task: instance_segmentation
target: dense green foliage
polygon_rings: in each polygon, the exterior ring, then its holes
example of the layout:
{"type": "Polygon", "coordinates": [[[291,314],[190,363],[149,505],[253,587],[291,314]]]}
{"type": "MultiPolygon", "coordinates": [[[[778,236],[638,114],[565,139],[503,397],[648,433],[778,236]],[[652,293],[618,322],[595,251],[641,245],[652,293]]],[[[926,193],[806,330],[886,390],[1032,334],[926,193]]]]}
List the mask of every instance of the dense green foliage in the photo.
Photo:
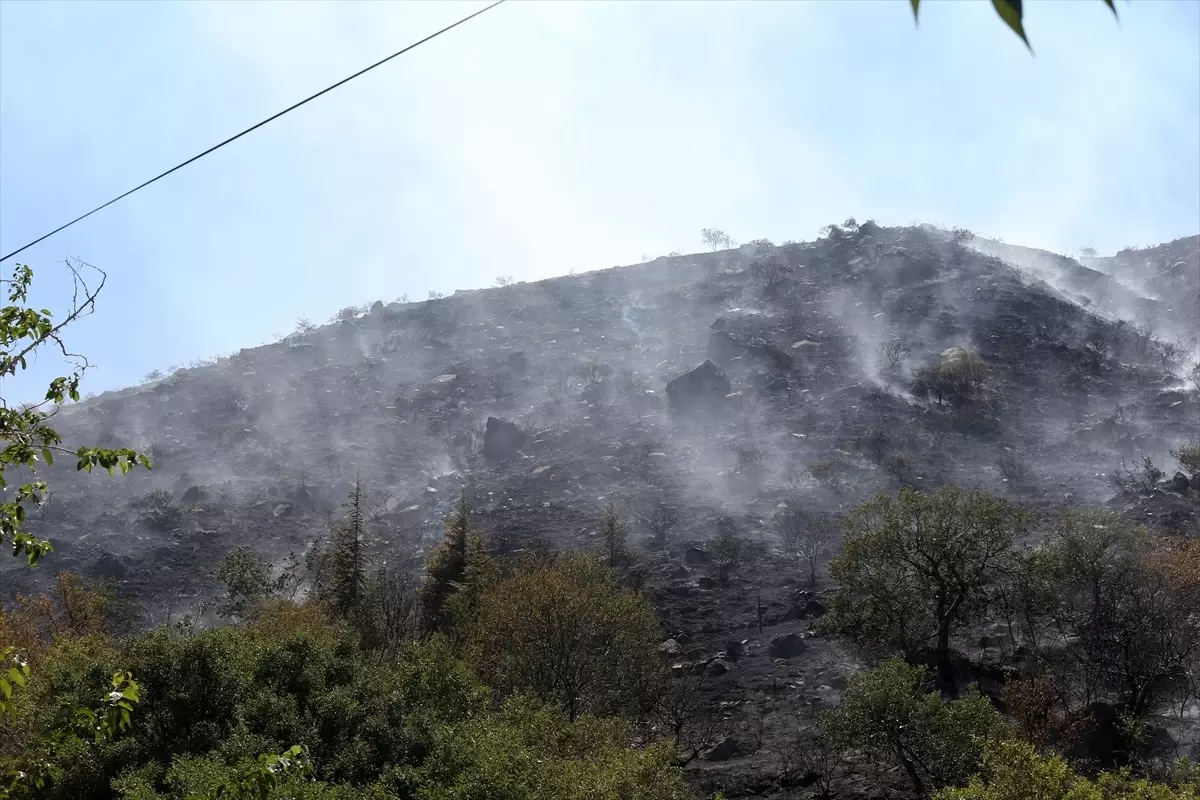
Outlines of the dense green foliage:
{"type": "Polygon", "coordinates": [[[911,661],[931,647],[935,661],[944,669],[950,658],[951,636],[959,626],[980,616],[989,590],[999,578],[1006,556],[1028,523],[1025,514],[1002,499],[983,492],[967,493],[955,487],[947,487],[930,495],[903,488],[898,496],[879,495],[860,506],[848,519],[842,554],[831,563],[830,572],[840,584],[829,626],[865,646],[899,650],[911,661]]]}
{"type": "Polygon", "coordinates": [[[15,769],[29,754],[24,742],[50,742],[76,708],[92,706],[118,663],[136,676],[141,696],[131,723],[123,720],[120,735],[42,749],[39,755],[52,762],[56,778],[44,791],[49,798],[124,798],[146,800],[200,796],[238,796],[239,786],[257,789],[262,775],[259,754],[284,753],[285,760],[304,758],[312,774],[300,770],[267,787],[265,796],[415,798],[682,797],[682,786],[671,748],[632,749],[626,722],[582,717],[574,724],[558,710],[519,695],[497,708],[488,689],[440,636],[409,644],[392,660],[369,659],[349,627],[335,621],[320,607],[273,600],[261,604],[247,624],[199,631],[161,629],[123,639],[101,636],[63,637],[48,645],[24,692],[16,695],[0,748],[0,768],[15,769]]]}
{"type": "Polygon", "coordinates": [[[662,639],[655,611],[648,601],[635,592],[620,587],[617,573],[586,554],[562,554],[554,562],[530,564],[484,590],[478,610],[471,623],[471,657],[484,677],[503,694],[529,693],[560,708],[572,720],[585,713],[608,715],[648,710],[661,691],[663,672],[656,646],[662,639]]]}
{"type": "Polygon", "coordinates": [[[936,795],[935,800],[1193,800],[1200,797],[1200,772],[1185,764],[1185,772],[1176,786],[1135,778],[1126,771],[1105,773],[1093,780],[1079,774],[1060,755],[1040,756],[1029,743],[1016,740],[990,741],[984,748],[982,769],[964,788],[947,788],[936,795]]]}

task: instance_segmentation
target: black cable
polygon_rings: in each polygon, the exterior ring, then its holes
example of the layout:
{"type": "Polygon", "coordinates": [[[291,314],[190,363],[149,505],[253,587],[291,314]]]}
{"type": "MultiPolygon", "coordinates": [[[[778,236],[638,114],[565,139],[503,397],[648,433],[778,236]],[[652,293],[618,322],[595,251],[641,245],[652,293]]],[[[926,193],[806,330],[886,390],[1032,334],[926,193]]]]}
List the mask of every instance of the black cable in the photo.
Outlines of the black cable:
{"type": "Polygon", "coordinates": [[[435,38],[501,4],[504,0],[497,0],[492,4],[453,23],[343,79],[275,114],[137,186],[0,258],[0,263],[12,257],[118,201],[188,165],[307,103],[389,61],[435,38]]]}

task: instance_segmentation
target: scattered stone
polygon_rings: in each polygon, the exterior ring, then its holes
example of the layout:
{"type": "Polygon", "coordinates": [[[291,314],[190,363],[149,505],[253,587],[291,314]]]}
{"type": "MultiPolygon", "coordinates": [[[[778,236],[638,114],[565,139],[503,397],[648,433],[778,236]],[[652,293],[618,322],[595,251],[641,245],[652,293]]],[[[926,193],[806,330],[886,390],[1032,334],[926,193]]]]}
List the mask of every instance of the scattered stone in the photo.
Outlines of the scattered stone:
{"type": "Polygon", "coordinates": [[[711,554],[703,549],[694,547],[690,547],[685,551],[684,558],[685,563],[689,566],[707,566],[712,565],[713,561],[711,554]]]}
{"type": "Polygon", "coordinates": [[[1177,471],[1172,478],[1165,481],[1164,486],[1167,490],[1181,494],[1187,494],[1190,482],[1186,475],[1177,471]]]}
{"type": "Polygon", "coordinates": [[[278,517],[285,517],[290,515],[293,510],[293,505],[289,503],[280,503],[273,508],[273,516],[278,517]]]}
{"type": "Polygon", "coordinates": [[[733,664],[729,661],[717,657],[706,665],[705,674],[711,677],[716,677],[727,674],[733,669],[733,664]]]}
{"type": "Polygon", "coordinates": [[[701,576],[696,582],[697,587],[704,590],[709,590],[714,589],[717,585],[717,580],[707,576],[701,576]]]}
{"type": "Polygon", "coordinates": [[[787,621],[813,619],[822,617],[826,612],[825,606],[819,601],[815,599],[807,599],[796,603],[789,608],[782,616],[782,621],[787,621]]]}
{"type": "Polygon", "coordinates": [[[745,656],[745,641],[735,641],[725,642],[723,649],[727,658],[732,661],[736,662],[745,656]]]}
{"type": "Polygon", "coordinates": [[[674,658],[681,656],[683,651],[678,642],[674,639],[668,639],[658,646],[658,652],[663,655],[674,658]]]}
{"type": "Polygon", "coordinates": [[[773,658],[789,659],[800,655],[808,648],[801,635],[793,632],[774,637],[769,643],[769,655],[773,658]]]}
{"type": "Polygon", "coordinates": [[[691,577],[692,572],[686,566],[680,565],[667,576],[673,580],[685,580],[691,577]]]}

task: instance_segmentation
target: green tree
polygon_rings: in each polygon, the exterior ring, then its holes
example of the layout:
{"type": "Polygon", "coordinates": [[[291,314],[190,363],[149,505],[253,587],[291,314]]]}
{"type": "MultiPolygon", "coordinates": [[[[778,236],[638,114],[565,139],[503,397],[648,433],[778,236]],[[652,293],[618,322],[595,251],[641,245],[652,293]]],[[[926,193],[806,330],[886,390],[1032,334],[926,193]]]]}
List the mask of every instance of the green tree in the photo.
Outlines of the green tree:
{"type": "Polygon", "coordinates": [[[1028,516],[1005,500],[980,491],[969,492],[948,485],[930,495],[903,488],[896,497],[880,493],[854,511],[846,521],[843,552],[831,563],[830,572],[840,585],[832,603],[828,626],[862,645],[901,651],[909,661],[915,660],[930,643],[943,685],[949,685],[952,635],[961,624],[980,617],[1018,536],[1027,529],[1028,516]]]}
{"type": "Polygon", "coordinates": [[[218,567],[216,575],[226,586],[226,596],[218,612],[223,616],[232,617],[243,617],[250,605],[268,594],[271,574],[270,565],[259,557],[248,546],[239,546],[235,551],[226,557],[218,567]]]}
{"type": "MultiPolygon", "coordinates": [[[[90,471],[97,466],[124,474],[136,465],[151,466],[147,457],[127,448],[80,447],[72,451],[62,445],[62,436],[47,423],[65,401],[79,401],[79,385],[88,363],[86,359],[68,350],[63,337],[66,327],[93,310],[96,297],[104,284],[104,272],[97,270],[101,278],[94,288],[88,286],[81,273],[82,264],[67,262],[76,283],[75,302],[63,318],[56,322],[48,309],[37,309],[28,305],[28,295],[34,272],[26,265],[17,265],[10,279],[0,281],[7,289],[9,304],[0,310],[0,379],[26,369],[28,358],[43,348],[57,348],[64,357],[73,361],[74,369],[70,375],[53,378],[42,401],[12,406],[0,396],[0,488],[7,488],[12,472],[23,469],[33,473],[41,463],[52,464],[55,453],[73,455],[77,460],[77,470],[90,471]]],[[[0,504],[0,543],[11,544],[14,556],[25,556],[31,566],[54,549],[50,542],[33,536],[23,529],[28,506],[41,504],[47,496],[47,484],[41,480],[32,480],[22,484],[0,504]]]]}
{"type": "MultiPolygon", "coordinates": [[[[451,626],[453,615],[449,600],[464,586],[467,579],[468,554],[472,549],[472,542],[479,537],[472,524],[469,504],[465,490],[460,496],[454,511],[446,520],[443,541],[431,550],[426,560],[426,574],[420,590],[420,599],[422,608],[423,626],[426,631],[447,631],[451,626]]],[[[477,555],[483,544],[477,542],[474,547],[477,555]]]]}
{"type": "Polygon", "coordinates": [[[717,566],[719,580],[726,580],[732,570],[736,568],[743,558],[745,549],[743,540],[732,530],[723,527],[714,538],[710,546],[714,562],[717,566]]]}
{"type": "Polygon", "coordinates": [[[822,732],[836,748],[881,766],[900,765],[916,793],[922,797],[938,787],[963,784],[980,768],[984,743],[1007,735],[1008,730],[1003,718],[985,697],[974,691],[957,700],[945,703],[938,694],[929,690],[923,669],[894,659],[875,669],[852,676],[838,708],[826,712],[819,721],[822,732]]]}
{"type": "Polygon", "coordinates": [[[481,676],[504,696],[526,692],[560,707],[571,721],[583,714],[604,715],[646,711],[661,689],[664,676],[656,645],[662,640],[654,607],[640,595],[621,586],[618,574],[587,554],[561,554],[554,562],[525,564],[511,576],[483,590],[472,628],[470,654],[481,676]]]}
{"type": "MultiPolygon", "coordinates": [[[[1023,5],[1022,0],[992,0],[992,4],[996,12],[1001,19],[1026,45],[1032,53],[1032,48],[1028,40],[1023,23],[1023,5]]],[[[918,17],[918,12],[921,0],[910,0],[915,21],[918,17]]],[[[1101,0],[1111,10],[1115,17],[1117,13],[1113,0],[1101,0]]]]}
{"type": "Polygon", "coordinates": [[[366,546],[367,516],[361,482],[357,477],[352,485],[348,498],[344,505],[345,513],[343,521],[334,527],[331,548],[327,555],[327,562],[323,575],[326,587],[326,597],[335,613],[344,618],[351,618],[361,610],[366,584],[368,568],[366,546]]]}

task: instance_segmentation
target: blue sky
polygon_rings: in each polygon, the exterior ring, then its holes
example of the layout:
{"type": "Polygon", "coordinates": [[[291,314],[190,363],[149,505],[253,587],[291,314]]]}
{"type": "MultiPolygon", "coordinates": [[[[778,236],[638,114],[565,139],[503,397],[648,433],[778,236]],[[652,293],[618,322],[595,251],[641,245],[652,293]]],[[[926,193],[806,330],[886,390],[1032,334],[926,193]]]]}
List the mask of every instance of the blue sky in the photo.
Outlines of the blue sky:
{"type": "MultiPolygon", "coordinates": [[[[1029,3],[1026,25],[1037,57],[1032,57],[983,2],[927,2],[916,27],[906,2],[524,2],[514,0],[314,102],[24,253],[17,259],[36,268],[37,301],[60,309],[70,298],[62,259],[73,255],[108,271],[97,312],[72,330],[72,343],[96,364],[83,388],[98,391],[136,383],[148,371],[261,344],[305,316],[319,322],[347,304],[489,286],[499,274],[530,280],[701,248],[700,227],[720,226],[737,239],[810,240],[822,225],[851,216],[894,225],[923,220],[1062,251],[1157,243],[1200,231],[1200,1],[1119,3],[1119,24],[1099,1],[1029,3]]],[[[64,2],[0,0],[0,253],[9,250],[281,108],[483,5],[475,2],[64,2]]],[[[61,364],[47,356],[4,394],[33,394],[61,364]]]]}

